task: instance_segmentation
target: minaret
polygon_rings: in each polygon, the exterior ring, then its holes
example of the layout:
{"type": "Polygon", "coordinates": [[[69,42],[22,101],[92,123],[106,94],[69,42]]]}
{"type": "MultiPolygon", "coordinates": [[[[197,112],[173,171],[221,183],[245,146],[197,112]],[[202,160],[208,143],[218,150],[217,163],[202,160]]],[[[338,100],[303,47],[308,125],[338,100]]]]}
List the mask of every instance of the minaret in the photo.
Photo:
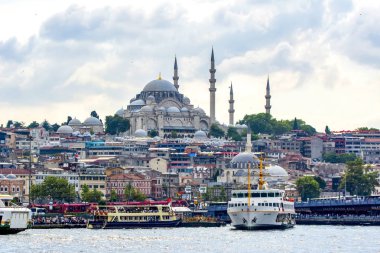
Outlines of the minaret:
{"type": "Polygon", "coordinates": [[[213,49],[212,47],[211,60],[211,67],[209,71],[210,73],[210,80],[209,78],[210,86],[209,90],[210,92],[210,122],[211,124],[215,123],[216,119],[215,118],[215,91],[216,93],[215,82],[216,82],[215,75],[216,70],[215,67],[214,54],[213,49]]]}
{"type": "Polygon", "coordinates": [[[178,69],[176,56],[175,55],[174,70],[174,75],[173,77],[174,85],[178,92],[179,85],[178,84],[179,77],[178,74],[178,69]]]}
{"type": "Polygon", "coordinates": [[[252,152],[252,148],[251,135],[251,130],[249,126],[248,125],[247,134],[247,139],[246,143],[245,152],[252,152]]]}
{"type": "Polygon", "coordinates": [[[232,125],[234,124],[234,112],[235,112],[234,108],[234,104],[233,91],[232,83],[231,81],[230,91],[229,108],[228,113],[229,111],[229,124],[232,125]]]}
{"type": "Polygon", "coordinates": [[[268,75],[266,90],[266,96],[265,94],[266,103],[265,107],[267,115],[268,114],[270,114],[271,105],[270,104],[271,95],[270,94],[270,90],[269,77],[268,75]]]}

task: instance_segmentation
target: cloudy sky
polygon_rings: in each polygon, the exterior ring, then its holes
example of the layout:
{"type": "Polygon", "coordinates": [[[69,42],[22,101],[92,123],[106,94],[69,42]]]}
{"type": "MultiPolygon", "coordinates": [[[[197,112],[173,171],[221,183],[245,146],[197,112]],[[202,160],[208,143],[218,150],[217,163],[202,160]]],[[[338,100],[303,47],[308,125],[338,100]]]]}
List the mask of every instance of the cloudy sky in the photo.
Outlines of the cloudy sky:
{"type": "Polygon", "coordinates": [[[321,131],[328,124],[332,130],[354,129],[361,126],[380,127],[380,1],[359,1],[338,0],[324,1],[217,0],[169,1],[102,1],[0,0],[0,124],[6,124],[8,119],[29,123],[34,120],[41,122],[45,119],[52,123],[65,121],[68,115],[84,120],[93,109],[103,118],[128,105],[130,100],[161,72],[164,79],[172,80],[174,55],[178,57],[180,91],[189,97],[194,105],[209,111],[209,98],[208,85],[211,46],[214,47],[217,72],[216,117],[221,122],[228,122],[228,108],[229,84],[233,82],[235,97],[235,120],[241,119],[244,115],[264,112],[266,79],[269,74],[272,93],[272,115],[278,119],[301,118],[321,131]]]}

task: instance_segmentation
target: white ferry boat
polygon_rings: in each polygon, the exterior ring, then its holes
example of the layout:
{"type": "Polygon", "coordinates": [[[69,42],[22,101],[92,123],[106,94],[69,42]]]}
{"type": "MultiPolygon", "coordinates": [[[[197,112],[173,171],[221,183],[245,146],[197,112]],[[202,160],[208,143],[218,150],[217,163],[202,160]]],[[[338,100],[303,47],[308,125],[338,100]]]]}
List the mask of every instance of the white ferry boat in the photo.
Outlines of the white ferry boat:
{"type": "Polygon", "coordinates": [[[228,207],[227,212],[231,219],[231,224],[237,229],[251,230],[258,229],[268,229],[277,228],[284,229],[293,227],[295,224],[295,215],[294,202],[285,198],[285,192],[282,190],[272,189],[274,190],[253,190],[250,194],[248,190],[236,190],[232,191],[232,196],[231,201],[228,202],[228,207]],[[249,193],[251,197],[249,198],[249,193]]]}
{"type": "Polygon", "coordinates": [[[18,206],[11,203],[12,196],[8,195],[0,195],[0,234],[15,234],[25,230],[30,226],[31,222],[31,213],[30,209],[23,207],[18,206]]]}
{"type": "Polygon", "coordinates": [[[248,172],[247,176],[248,182],[248,187],[244,190],[233,190],[231,199],[228,203],[227,213],[230,217],[232,226],[233,226],[237,229],[249,230],[260,229],[270,229],[277,228],[284,229],[293,227],[295,224],[295,215],[294,202],[287,198],[286,198],[284,190],[272,189],[273,190],[265,189],[265,183],[263,179],[263,166],[262,159],[260,159],[258,190],[251,190],[251,166],[252,162],[247,162],[247,166],[248,172]]]}

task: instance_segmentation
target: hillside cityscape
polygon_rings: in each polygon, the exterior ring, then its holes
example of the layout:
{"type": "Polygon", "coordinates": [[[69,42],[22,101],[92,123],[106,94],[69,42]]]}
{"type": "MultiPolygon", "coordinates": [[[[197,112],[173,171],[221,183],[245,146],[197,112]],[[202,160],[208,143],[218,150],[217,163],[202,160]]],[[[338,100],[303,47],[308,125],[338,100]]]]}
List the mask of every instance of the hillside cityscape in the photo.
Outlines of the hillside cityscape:
{"type": "MultiPolygon", "coordinates": [[[[271,94],[269,76],[265,85],[266,94],[263,101],[265,111],[254,114],[247,113],[243,119],[234,120],[234,90],[231,82],[229,97],[229,125],[220,124],[215,117],[216,84],[214,54],[212,49],[210,65],[210,111],[208,115],[202,108],[193,105],[188,97],[180,93],[179,70],[176,57],[174,61],[173,82],[162,79],[161,75],[144,86],[143,90],[130,100],[129,105],[102,119],[95,110],[89,113],[89,117],[81,120],[71,116],[62,124],[51,124],[46,120],[40,123],[34,121],[28,124],[10,120],[0,128],[1,161],[0,166],[0,193],[8,193],[21,203],[76,202],[86,201],[91,202],[155,199],[183,199],[199,205],[206,201],[228,201],[231,197],[231,191],[246,186],[248,173],[245,168],[230,162],[234,158],[244,164],[244,154],[251,154],[264,163],[264,175],[267,186],[285,190],[287,196],[301,200],[318,197],[333,197],[347,195],[370,195],[379,193],[380,133],[378,129],[363,127],[350,131],[331,131],[327,125],[324,133],[318,133],[313,126],[307,124],[301,119],[278,120],[271,116],[271,94]]],[[[253,184],[258,184],[258,177],[254,171],[253,184]]]]}

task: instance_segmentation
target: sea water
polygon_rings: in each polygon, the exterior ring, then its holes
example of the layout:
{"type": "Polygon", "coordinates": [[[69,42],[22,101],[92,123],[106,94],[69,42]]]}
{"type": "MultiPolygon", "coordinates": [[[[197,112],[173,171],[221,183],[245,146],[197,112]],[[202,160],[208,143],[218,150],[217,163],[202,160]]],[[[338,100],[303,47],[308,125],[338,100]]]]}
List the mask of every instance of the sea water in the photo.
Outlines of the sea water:
{"type": "Polygon", "coordinates": [[[147,229],[100,230],[78,229],[31,229],[15,235],[6,235],[0,236],[0,251],[9,253],[18,252],[30,252],[34,253],[45,252],[65,252],[69,253],[80,252],[105,252],[109,253],[124,252],[155,252],[176,252],[180,253],[195,252],[199,253],[212,252],[220,252],[281,253],[295,252],[320,253],[329,252],[333,253],[342,252],[380,252],[380,227],[352,226],[314,226],[299,225],[289,230],[243,231],[234,230],[229,226],[217,228],[181,228],[147,229]]]}

